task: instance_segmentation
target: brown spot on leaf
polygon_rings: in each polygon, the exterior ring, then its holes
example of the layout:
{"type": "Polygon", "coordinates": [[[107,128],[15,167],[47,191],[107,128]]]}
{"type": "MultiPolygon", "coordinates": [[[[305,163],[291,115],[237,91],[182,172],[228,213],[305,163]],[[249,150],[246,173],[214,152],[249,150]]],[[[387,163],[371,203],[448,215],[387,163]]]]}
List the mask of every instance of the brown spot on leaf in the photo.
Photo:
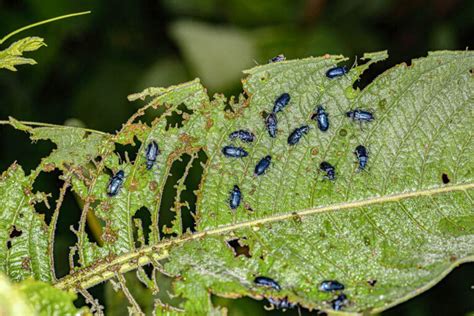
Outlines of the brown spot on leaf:
{"type": "Polygon", "coordinates": [[[138,181],[134,178],[133,177],[132,182],[131,180],[128,190],[129,188],[129,191],[133,192],[137,190],[138,186],[138,181]]]}
{"type": "Polygon", "coordinates": [[[214,124],[213,120],[209,117],[208,116],[206,123],[206,129],[209,130],[214,124]]]}
{"type": "Polygon", "coordinates": [[[252,207],[251,207],[249,203],[245,202],[244,204],[244,208],[248,211],[252,212],[254,211],[252,207]]]}
{"type": "Polygon", "coordinates": [[[21,267],[22,265],[22,269],[29,271],[31,271],[31,267],[30,264],[31,260],[30,257],[24,257],[22,260],[21,267]]]}
{"type": "Polygon", "coordinates": [[[54,170],[56,166],[55,165],[54,163],[45,163],[43,166],[43,171],[48,172],[50,172],[54,170]]]}
{"type": "Polygon", "coordinates": [[[158,183],[155,181],[151,181],[149,184],[149,189],[152,191],[156,191],[156,190],[158,187],[158,183]]]}
{"type": "Polygon", "coordinates": [[[110,227],[110,223],[108,220],[106,223],[106,226],[102,235],[102,240],[105,242],[110,244],[114,243],[117,239],[117,235],[115,231],[110,227]]]}

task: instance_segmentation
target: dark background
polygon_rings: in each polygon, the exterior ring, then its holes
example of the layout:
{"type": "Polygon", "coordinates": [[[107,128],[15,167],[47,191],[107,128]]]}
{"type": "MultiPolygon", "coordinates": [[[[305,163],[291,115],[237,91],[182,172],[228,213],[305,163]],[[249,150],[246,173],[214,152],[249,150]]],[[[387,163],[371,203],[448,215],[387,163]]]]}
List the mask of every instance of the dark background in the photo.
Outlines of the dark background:
{"type": "MultiPolygon", "coordinates": [[[[41,26],[18,35],[0,47],[4,49],[13,41],[26,36],[36,35],[45,38],[48,46],[27,55],[39,61],[36,66],[19,66],[19,72],[0,71],[0,120],[12,116],[18,119],[61,124],[73,124],[110,132],[116,131],[141,104],[128,103],[125,96],[150,86],[166,86],[200,77],[210,93],[223,92],[227,95],[237,95],[241,90],[241,70],[266,62],[270,58],[282,52],[288,58],[298,58],[321,55],[327,53],[344,55],[351,58],[347,65],[351,66],[355,57],[367,52],[388,49],[390,59],[371,68],[359,85],[364,86],[379,73],[393,65],[426,55],[428,51],[446,49],[463,50],[474,45],[474,1],[448,0],[425,1],[421,0],[390,1],[346,0],[333,1],[315,0],[166,0],[122,1],[0,0],[0,37],[22,26],[51,17],[79,11],[92,10],[92,14],[41,26]]],[[[474,311],[474,264],[467,264],[457,269],[433,289],[388,311],[382,315],[464,315],[474,311]]],[[[0,125],[0,171],[5,170],[15,159],[29,172],[53,146],[44,141],[32,146],[25,135],[0,125]]],[[[60,218],[57,234],[57,243],[65,248],[74,242],[68,226],[78,222],[79,210],[72,196],[68,196],[64,206],[71,212],[67,218],[60,218]]],[[[234,301],[215,299],[216,303],[229,306],[231,315],[264,314],[263,303],[245,299],[234,301]]],[[[60,184],[55,173],[41,176],[36,185],[36,189],[56,193],[60,184]]],[[[59,276],[68,272],[64,263],[58,263],[59,276]]],[[[104,299],[99,286],[95,294],[104,299]]],[[[38,210],[48,217],[50,210],[38,210]]]]}

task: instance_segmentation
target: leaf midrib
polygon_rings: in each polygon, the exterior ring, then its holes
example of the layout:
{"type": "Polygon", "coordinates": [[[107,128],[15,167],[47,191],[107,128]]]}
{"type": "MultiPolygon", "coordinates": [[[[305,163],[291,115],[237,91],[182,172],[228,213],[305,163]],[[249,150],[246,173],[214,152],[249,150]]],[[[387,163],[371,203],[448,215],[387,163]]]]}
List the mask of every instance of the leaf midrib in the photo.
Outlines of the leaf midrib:
{"type": "Polygon", "coordinates": [[[219,227],[203,231],[197,233],[184,235],[180,238],[167,240],[155,245],[149,246],[117,257],[113,260],[101,262],[96,265],[65,277],[59,280],[55,285],[56,287],[64,290],[68,289],[79,288],[86,289],[111,278],[118,272],[123,273],[130,271],[144,265],[148,264],[153,260],[162,260],[169,256],[168,247],[175,246],[190,241],[199,239],[211,235],[218,235],[230,232],[235,230],[284,220],[292,218],[299,218],[325,212],[339,211],[379,204],[424,196],[431,196],[456,191],[466,191],[474,188],[474,182],[471,182],[406,192],[402,192],[390,195],[371,197],[365,199],[317,207],[295,212],[274,215],[257,219],[219,227]]]}

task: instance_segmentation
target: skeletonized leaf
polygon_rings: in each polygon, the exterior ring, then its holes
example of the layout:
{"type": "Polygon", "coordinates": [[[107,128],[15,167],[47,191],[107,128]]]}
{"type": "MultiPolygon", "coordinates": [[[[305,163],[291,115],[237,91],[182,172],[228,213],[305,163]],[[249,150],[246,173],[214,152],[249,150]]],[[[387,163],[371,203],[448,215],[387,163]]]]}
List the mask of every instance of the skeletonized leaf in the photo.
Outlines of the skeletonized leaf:
{"type": "Polygon", "coordinates": [[[48,254],[48,240],[47,229],[43,216],[35,212],[34,204],[40,202],[47,202],[47,196],[43,193],[39,192],[33,193],[32,186],[34,178],[25,176],[24,172],[19,165],[14,164],[1,175],[0,188],[0,199],[2,202],[2,207],[0,215],[0,271],[8,275],[12,280],[17,281],[23,280],[29,277],[33,277],[37,280],[48,281],[52,281],[51,270],[48,254]]]}
{"type": "Polygon", "coordinates": [[[26,64],[34,65],[37,62],[33,59],[23,57],[23,53],[26,52],[34,51],[38,49],[43,46],[46,46],[43,39],[39,37],[26,37],[11,44],[9,47],[4,50],[0,51],[0,69],[3,68],[7,69],[11,71],[16,71],[16,66],[26,64]]]}

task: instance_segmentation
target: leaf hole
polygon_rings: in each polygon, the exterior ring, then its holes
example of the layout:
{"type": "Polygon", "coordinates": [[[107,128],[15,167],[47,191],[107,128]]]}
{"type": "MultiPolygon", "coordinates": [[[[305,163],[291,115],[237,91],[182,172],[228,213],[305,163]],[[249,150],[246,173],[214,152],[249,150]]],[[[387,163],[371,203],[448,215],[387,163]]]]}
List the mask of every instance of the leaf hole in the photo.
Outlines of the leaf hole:
{"type": "Polygon", "coordinates": [[[447,174],[445,173],[443,173],[442,176],[442,180],[443,184],[447,184],[451,181],[450,180],[447,174]]]}
{"type": "Polygon", "coordinates": [[[49,193],[50,197],[48,198],[48,202],[42,203],[36,203],[34,207],[37,213],[44,215],[44,220],[47,225],[50,224],[57,200],[59,196],[59,190],[62,185],[62,181],[58,178],[61,176],[61,172],[59,170],[55,170],[51,172],[40,172],[33,184],[32,192],[36,193],[41,192],[49,193]],[[49,205],[49,201],[51,201],[52,205],[49,205]]]}
{"type": "Polygon", "coordinates": [[[166,125],[166,130],[168,130],[171,128],[181,128],[184,124],[184,122],[188,120],[191,114],[192,116],[193,112],[193,111],[187,108],[184,104],[181,104],[177,106],[176,110],[171,113],[170,115],[166,117],[167,124],[166,125]]]}
{"type": "Polygon", "coordinates": [[[133,143],[131,144],[122,144],[116,143],[115,146],[115,151],[118,155],[119,156],[121,161],[124,162],[130,163],[135,161],[138,153],[139,153],[141,145],[141,143],[136,136],[133,139],[133,143]]]}
{"type": "MultiPolygon", "coordinates": [[[[101,283],[93,287],[87,289],[87,292],[95,299],[98,304],[105,301],[105,285],[108,283],[101,283]]],[[[88,304],[85,299],[82,295],[78,295],[77,299],[73,302],[77,309],[78,308],[88,305],[91,309],[91,313],[92,312],[95,312],[94,305],[93,307],[90,303],[88,304]]],[[[98,307],[103,309],[104,307],[100,305],[98,307]]],[[[93,313],[93,316],[97,314],[93,313]]]]}
{"type": "Polygon", "coordinates": [[[200,184],[203,172],[203,166],[207,161],[208,157],[202,149],[191,154],[185,153],[174,160],[170,169],[163,191],[162,199],[160,207],[159,220],[162,235],[175,236],[189,230],[195,232],[195,217],[197,197],[195,193],[198,189],[200,184]]]}
{"type": "Polygon", "coordinates": [[[42,159],[50,154],[57,146],[53,143],[51,141],[43,140],[34,141],[35,145],[31,146],[32,141],[29,137],[28,133],[19,132],[19,131],[11,128],[10,126],[2,125],[0,128],[1,142],[2,150],[0,162],[0,170],[6,170],[12,163],[16,161],[17,165],[21,166],[23,170],[33,170],[41,163],[42,159]]]}
{"type": "Polygon", "coordinates": [[[85,131],[83,137],[84,140],[88,138],[92,133],[89,131],[85,131]]]}
{"type": "MultiPolygon", "coordinates": [[[[76,195],[69,189],[64,196],[60,212],[57,220],[55,232],[55,239],[53,252],[54,256],[56,276],[59,278],[69,274],[69,255],[71,247],[74,247],[77,241],[77,235],[69,228],[73,227],[77,228],[81,215],[83,203],[78,195],[76,195]]],[[[93,208],[89,209],[90,216],[88,216],[85,228],[85,233],[89,241],[96,242],[96,236],[91,228],[93,215],[93,208]]],[[[78,266],[78,256],[77,254],[71,258],[75,265],[78,266]]],[[[54,193],[53,198],[56,204],[57,199],[54,193]]],[[[59,184],[62,188],[63,183],[59,184]]],[[[99,232],[99,239],[101,232],[99,232]]]]}
{"type": "MultiPolygon", "coordinates": [[[[358,79],[354,82],[352,86],[354,90],[358,89],[361,91],[370,84],[381,74],[393,66],[392,64],[384,61],[378,62],[373,64],[360,75],[358,79]]],[[[362,63],[358,60],[358,65],[365,64],[368,60],[362,63]]]]}
{"type": "Polygon", "coordinates": [[[151,230],[151,214],[147,207],[142,207],[136,211],[132,219],[135,225],[134,236],[135,244],[137,248],[143,247],[149,244],[149,238],[151,230]]]}
{"type": "Polygon", "coordinates": [[[369,280],[367,282],[370,286],[374,287],[377,282],[377,280],[373,279],[369,280]]]}
{"type": "Polygon", "coordinates": [[[233,252],[235,257],[241,256],[242,255],[248,258],[251,258],[250,250],[249,246],[241,243],[240,240],[246,240],[245,236],[242,238],[237,238],[229,240],[226,241],[227,246],[230,247],[233,252]]]}
{"type": "Polygon", "coordinates": [[[10,238],[14,238],[19,237],[22,235],[22,231],[17,229],[15,225],[13,225],[9,235],[10,238]]]}
{"type": "Polygon", "coordinates": [[[201,148],[196,154],[188,175],[186,178],[185,183],[186,188],[182,195],[182,200],[186,202],[187,206],[184,207],[182,211],[183,225],[183,233],[189,229],[192,233],[196,231],[195,226],[195,215],[197,210],[196,206],[197,200],[196,192],[198,192],[202,179],[204,168],[208,160],[207,154],[201,148]]]}

